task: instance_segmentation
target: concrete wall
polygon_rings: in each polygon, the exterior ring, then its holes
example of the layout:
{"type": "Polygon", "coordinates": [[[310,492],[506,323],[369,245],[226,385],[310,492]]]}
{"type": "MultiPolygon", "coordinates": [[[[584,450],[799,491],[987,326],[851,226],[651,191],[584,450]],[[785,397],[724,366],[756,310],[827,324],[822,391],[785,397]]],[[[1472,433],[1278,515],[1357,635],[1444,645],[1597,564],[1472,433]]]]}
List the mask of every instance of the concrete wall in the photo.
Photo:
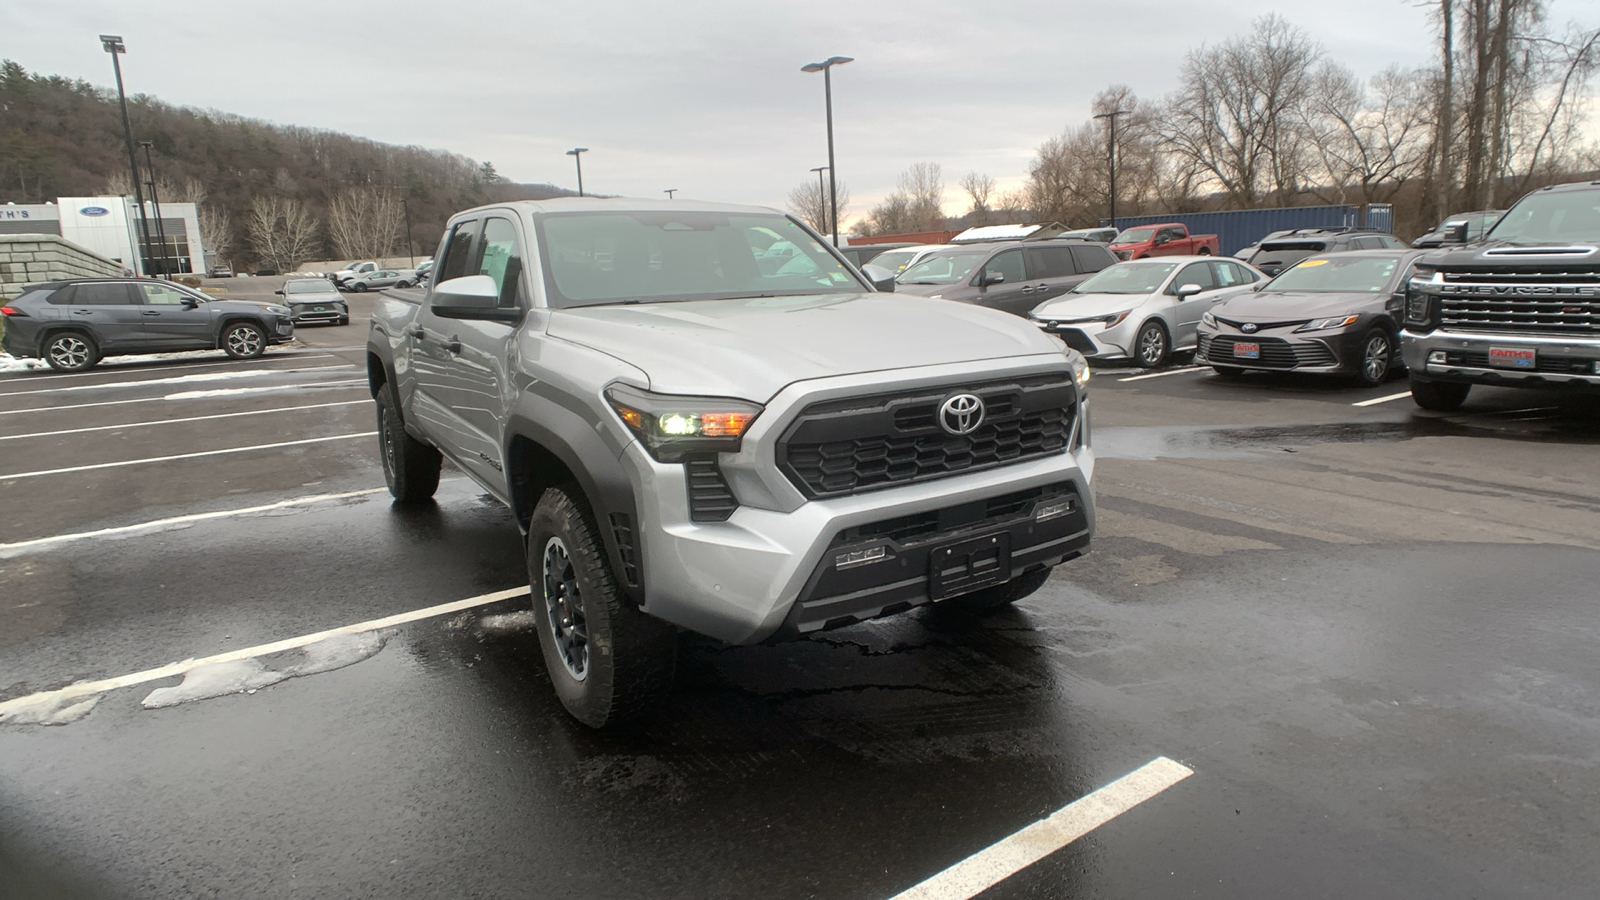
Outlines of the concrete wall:
{"type": "Polygon", "coordinates": [[[68,278],[105,277],[121,277],[124,272],[124,265],[92,252],[58,236],[45,234],[0,234],[0,299],[8,300],[20,295],[23,285],[68,278]]]}

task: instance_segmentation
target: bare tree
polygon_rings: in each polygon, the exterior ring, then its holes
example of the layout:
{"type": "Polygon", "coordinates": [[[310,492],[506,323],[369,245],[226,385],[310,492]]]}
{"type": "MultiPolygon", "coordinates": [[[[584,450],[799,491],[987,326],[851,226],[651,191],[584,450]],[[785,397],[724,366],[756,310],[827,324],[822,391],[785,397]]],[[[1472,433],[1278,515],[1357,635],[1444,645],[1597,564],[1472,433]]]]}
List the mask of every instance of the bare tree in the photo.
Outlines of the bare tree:
{"type": "Polygon", "coordinates": [[[134,193],[132,177],[129,172],[120,169],[114,171],[105,178],[103,190],[106,196],[131,197],[134,193]]]}
{"type": "Polygon", "coordinates": [[[201,236],[205,249],[215,254],[219,260],[231,260],[230,254],[234,240],[232,220],[227,211],[216,205],[202,205],[197,208],[201,236]]]}
{"type": "Polygon", "coordinates": [[[1328,62],[1316,71],[1311,100],[1299,111],[1315,163],[1311,171],[1315,181],[1307,189],[1328,201],[1369,203],[1391,200],[1407,180],[1424,173],[1433,154],[1428,127],[1436,105],[1427,73],[1390,67],[1363,85],[1349,70],[1328,62]]]}
{"type": "Polygon", "coordinates": [[[311,256],[318,244],[318,225],[301,200],[274,196],[263,196],[252,202],[245,225],[252,246],[257,254],[279,271],[292,271],[303,261],[311,256]]]}
{"type": "Polygon", "coordinates": [[[991,224],[992,212],[990,205],[990,199],[996,187],[995,179],[991,176],[970,171],[961,181],[960,185],[970,200],[972,205],[968,219],[973,226],[980,226],[991,224]]]}
{"type": "MultiPolygon", "coordinates": [[[[1096,222],[1109,214],[1111,148],[1109,127],[1096,120],[1069,129],[1041,145],[1029,171],[1028,190],[1029,205],[1038,219],[1075,224],[1096,222]]],[[[1154,198],[1161,158],[1156,121],[1150,109],[1125,85],[1115,85],[1098,94],[1092,106],[1097,114],[1121,111],[1115,136],[1118,177],[1118,209],[1127,214],[1137,214],[1154,198]]]]}
{"type": "Polygon", "coordinates": [[[349,259],[381,259],[394,251],[404,224],[404,211],[400,198],[391,190],[367,186],[344,190],[335,198],[328,211],[329,231],[335,253],[349,259]]]}
{"type": "Polygon", "coordinates": [[[942,168],[939,164],[930,162],[913,163],[899,178],[899,192],[907,198],[907,214],[912,231],[933,231],[944,227],[943,199],[944,187],[942,168]]]}
{"type": "Polygon", "coordinates": [[[1299,113],[1312,91],[1312,68],[1325,51],[1304,32],[1274,13],[1257,20],[1249,36],[1232,39],[1214,48],[1202,48],[1188,54],[1180,72],[1183,85],[1169,100],[1163,133],[1172,151],[1194,162],[1222,188],[1234,206],[1249,206],[1269,195],[1282,202],[1293,196],[1299,185],[1307,146],[1299,113]]]}
{"type": "MultiPolygon", "coordinates": [[[[831,233],[828,223],[831,215],[827,191],[824,187],[815,182],[807,180],[791,190],[788,196],[788,205],[790,210],[818,232],[825,235],[831,233]]],[[[845,182],[839,181],[836,185],[840,215],[848,208],[850,194],[845,182]]]]}

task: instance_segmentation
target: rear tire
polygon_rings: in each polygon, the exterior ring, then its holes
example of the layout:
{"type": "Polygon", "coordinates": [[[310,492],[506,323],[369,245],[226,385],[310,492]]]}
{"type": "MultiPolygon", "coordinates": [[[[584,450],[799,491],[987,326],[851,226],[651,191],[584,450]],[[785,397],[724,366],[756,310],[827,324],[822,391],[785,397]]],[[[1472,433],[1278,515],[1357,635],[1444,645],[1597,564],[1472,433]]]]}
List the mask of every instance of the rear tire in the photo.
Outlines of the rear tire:
{"type": "Polygon", "coordinates": [[[1051,573],[1050,567],[1026,573],[1011,581],[948,599],[936,605],[951,609],[973,612],[989,611],[1012,604],[1034,593],[1045,584],[1051,573]]]}
{"type": "Polygon", "coordinates": [[[56,333],[47,339],[42,349],[42,354],[47,364],[54,369],[67,372],[82,371],[95,366],[100,358],[99,349],[93,339],[86,334],[75,331],[66,331],[56,333]]]}
{"type": "Polygon", "coordinates": [[[1410,389],[1415,405],[1427,410],[1448,412],[1459,409],[1464,403],[1471,389],[1471,384],[1447,382],[1421,381],[1413,377],[1410,381],[1410,389]]]}
{"type": "Polygon", "coordinates": [[[250,359],[260,357],[265,351],[267,344],[265,332],[260,326],[249,322],[234,322],[224,328],[220,343],[222,348],[229,357],[235,359],[250,359]]]}
{"type": "Polygon", "coordinates": [[[397,503],[423,503],[431,499],[438,487],[443,458],[437,449],[413,438],[404,429],[395,399],[388,385],[379,388],[377,400],[377,420],[380,454],[389,491],[397,503]]]}
{"type": "Polygon", "coordinates": [[[1197,251],[1197,255],[1202,256],[1210,256],[1211,252],[1209,248],[1203,247],[1197,251]]]}
{"type": "Polygon", "coordinates": [[[608,563],[593,514],[575,484],[546,489],[533,512],[529,525],[527,556],[530,583],[542,654],[555,692],[568,713],[588,727],[603,728],[623,724],[657,708],[670,691],[675,668],[677,636],[674,627],[646,615],[633,606],[620,589],[608,563]]]}

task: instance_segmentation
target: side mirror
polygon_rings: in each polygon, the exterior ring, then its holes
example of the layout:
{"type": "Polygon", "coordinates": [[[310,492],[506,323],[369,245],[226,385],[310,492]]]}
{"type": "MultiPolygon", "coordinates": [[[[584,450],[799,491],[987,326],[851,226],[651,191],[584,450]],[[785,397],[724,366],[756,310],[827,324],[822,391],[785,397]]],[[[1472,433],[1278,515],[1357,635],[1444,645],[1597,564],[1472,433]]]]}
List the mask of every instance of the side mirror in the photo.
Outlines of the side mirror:
{"type": "Polygon", "coordinates": [[[895,273],[884,267],[869,263],[860,267],[862,272],[870,282],[875,290],[881,292],[893,292],[895,288],[895,273]]]}
{"type": "Polygon", "coordinates": [[[1457,221],[1455,222],[1447,222],[1443,227],[1443,241],[1447,243],[1466,243],[1470,224],[1466,221],[1457,221]]]}
{"type": "Polygon", "coordinates": [[[1176,296],[1181,300],[1194,296],[1203,291],[1202,286],[1196,283],[1186,283],[1179,287],[1176,292],[1176,296]]]}
{"type": "Polygon", "coordinates": [[[275,295],[281,296],[285,296],[285,291],[282,289],[278,289],[274,291],[275,295]]]}
{"type": "Polygon", "coordinates": [[[1003,273],[994,271],[985,270],[980,279],[980,286],[987,286],[1004,283],[1006,279],[1003,273]]]}
{"type": "MultiPolygon", "coordinates": [[[[186,309],[197,309],[200,302],[197,298],[186,297],[181,300],[181,306],[186,309]]],[[[281,291],[277,293],[282,293],[281,291]]]]}
{"type": "Polygon", "coordinates": [[[448,280],[434,287],[430,300],[430,309],[434,314],[444,318],[475,319],[511,322],[521,321],[525,312],[519,308],[501,308],[498,287],[492,277],[487,275],[471,275],[448,280]]]}
{"type": "Polygon", "coordinates": [[[1159,235],[1154,238],[1153,243],[1154,246],[1160,246],[1170,242],[1170,237],[1163,235],[1159,235]]]}

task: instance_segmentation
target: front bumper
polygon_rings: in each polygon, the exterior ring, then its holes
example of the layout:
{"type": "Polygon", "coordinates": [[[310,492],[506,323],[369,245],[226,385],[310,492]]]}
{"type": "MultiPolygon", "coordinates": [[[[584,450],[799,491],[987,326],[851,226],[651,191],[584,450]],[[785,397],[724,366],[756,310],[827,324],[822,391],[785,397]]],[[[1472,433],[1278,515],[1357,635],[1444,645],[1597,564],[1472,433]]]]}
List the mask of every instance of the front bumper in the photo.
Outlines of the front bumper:
{"type": "Polygon", "coordinates": [[[1031,320],[1042,330],[1057,337],[1067,346],[1089,359],[1097,361],[1116,361],[1132,359],[1131,349],[1134,345],[1138,330],[1145,320],[1131,315],[1115,326],[1107,329],[1101,320],[1049,322],[1037,319],[1031,320]]]}
{"type": "Polygon", "coordinates": [[[1515,387],[1574,387],[1587,391],[1600,390],[1600,340],[1509,334],[1484,334],[1441,331],[1419,333],[1402,331],[1402,350],[1406,364],[1412,373],[1428,380],[1515,387]],[[1525,369],[1492,365],[1489,361],[1490,349],[1534,350],[1533,364],[1525,369]]]}
{"type": "Polygon", "coordinates": [[[279,316],[274,319],[271,332],[268,336],[269,345],[287,342],[293,338],[294,323],[291,317],[285,316],[279,316]]]}

